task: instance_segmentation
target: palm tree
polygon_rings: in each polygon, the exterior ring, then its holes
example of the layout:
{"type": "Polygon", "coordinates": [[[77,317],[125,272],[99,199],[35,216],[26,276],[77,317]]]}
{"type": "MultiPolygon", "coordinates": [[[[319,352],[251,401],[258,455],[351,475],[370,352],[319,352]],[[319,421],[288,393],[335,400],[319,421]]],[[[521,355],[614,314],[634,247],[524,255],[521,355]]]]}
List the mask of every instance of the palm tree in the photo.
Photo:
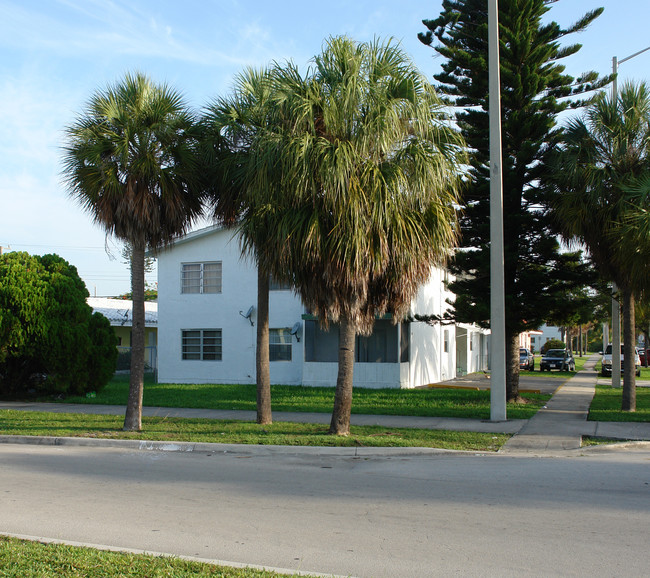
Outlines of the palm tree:
{"type": "Polygon", "coordinates": [[[433,267],[444,263],[456,242],[456,210],[461,171],[465,158],[462,138],[450,125],[434,90],[395,42],[358,43],[344,37],[329,39],[304,79],[292,65],[276,71],[275,107],[280,121],[274,131],[265,132],[263,146],[273,149],[282,183],[269,191],[269,202],[257,212],[272,217],[275,226],[269,227],[265,250],[257,255],[262,266],[274,274],[288,276],[305,304],[325,328],[334,322],[339,326],[338,373],[330,433],[345,435],[349,433],[356,334],[371,334],[376,317],[388,312],[396,323],[406,316],[419,287],[429,278],[433,267]]]}
{"type": "Polygon", "coordinates": [[[615,101],[603,93],[586,109],[584,117],[570,122],[566,130],[563,143],[555,155],[550,178],[558,192],[554,209],[563,234],[567,240],[577,240],[585,244],[594,262],[605,279],[616,283],[622,297],[624,324],[624,380],[622,402],[622,410],[634,411],[636,407],[634,354],[635,336],[634,309],[635,297],[648,286],[644,278],[645,264],[637,248],[639,227],[634,221],[649,205],[638,204],[639,196],[634,192],[650,180],[650,91],[646,84],[625,84],[615,101]]]}
{"type": "Polygon", "coordinates": [[[66,129],[66,142],[64,147],[63,172],[70,194],[106,232],[128,243],[132,251],[131,279],[133,300],[133,318],[130,387],[124,425],[124,430],[140,430],[141,423],[144,365],[144,276],[145,250],[160,248],[188,230],[192,221],[202,210],[201,185],[198,180],[195,125],[195,120],[178,93],[165,85],[157,85],[140,73],[126,75],[121,81],[94,94],[77,120],[66,129]]]}
{"type": "MultiPolygon", "coordinates": [[[[277,131],[280,122],[272,95],[277,88],[274,81],[278,66],[263,70],[248,69],[236,77],[233,93],[229,97],[217,99],[209,105],[202,120],[206,182],[211,200],[213,218],[218,222],[237,229],[241,236],[241,247],[243,255],[252,257],[258,265],[257,330],[256,360],[257,408],[257,424],[272,424],[269,349],[269,281],[270,271],[258,255],[268,249],[267,238],[268,232],[275,224],[272,208],[268,204],[272,190],[280,185],[283,176],[279,173],[275,147],[262,145],[269,140],[267,133],[277,131]]],[[[277,274],[278,279],[286,277],[283,272],[277,274]]]]}
{"type": "MultiPolygon", "coordinates": [[[[213,172],[215,215],[226,223],[237,223],[244,251],[254,256],[258,266],[260,296],[268,290],[263,286],[269,275],[291,282],[307,307],[317,315],[322,325],[339,324],[339,366],[331,433],[349,433],[355,338],[358,333],[371,333],[376,316],[390,311],[395,322],[405,317],[419,286],[429,278],[432,266],[442,264],[455,243],[457,195],[464,156],[462,138],[449,125],[433,89],[394,42],[356,43],[346,38],[332,38],[304,78],[293,63],[275,64],[263,72],[248,71],[239,77],[233,97],[213,103],[206,116],[212,157],[219,160],[213,172]]],[[[258,423],[260,419],[260,394],[266,386],[259,369],[268,370],[268,344],[259,338],[264,329],[262,304],[258,311],[258,423]]]]}

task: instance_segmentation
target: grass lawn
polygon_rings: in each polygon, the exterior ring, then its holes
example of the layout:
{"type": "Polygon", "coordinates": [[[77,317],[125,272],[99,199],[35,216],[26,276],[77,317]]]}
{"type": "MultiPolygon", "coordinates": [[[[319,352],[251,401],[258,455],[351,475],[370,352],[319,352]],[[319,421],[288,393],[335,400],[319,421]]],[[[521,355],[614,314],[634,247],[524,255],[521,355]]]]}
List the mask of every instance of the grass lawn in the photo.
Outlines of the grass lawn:
{"type": "Polygon", "coordinates": [[[286,576],[271,572],[216,566],[174,558],[113,552],[56,544],[47,544],[0,536],[0,577],[9,578],[114,578],[127,576],[137,578],[159,578],[172,576],[176,578],[190,577],[237,578],[270,578],[286,576]]]}
{"type": "MultiPolygon", "coordinates": [[[[621,411],[622,388],[613,388],[608,385],[597,385],[595,395],[590,407],[589,420],[598,421],[641,422],[650,422],[650,388],[646,387],[636,387],[636,412],[625,412],[621,411]]],[[[642,370],[642,378],[644,371],[648,370],[642,370]]]]}
{"type": "Polygon", "coordinates": [[[328,425],[281,422],[263,426],[250,422],[190,418],[154,417],[144,417],[142,432],[122,432],[123,416],[36,412],[12,410],[0,410],[0,433],[4,435],[20,435],[148,440],[169,442],[174,441],[298,446],[373,447],[426,447],[470,451],[496,451],[509,439],[510,435],[407,428],[388,428],[376,426],[352,426],[350,437],[328,435],[328,425]]]}
{"type": "MultiPolygon", "coordinates": [[[[461,417],[475,419],[490,419],[490,392],[467,389],[373,389],[355,388],[353,395],[352,412],[359,414],[449,417],[461,417]]],[[[256,411],[256,385],[172,384],[156,384],[148,376],[145,382],[143,402],[145,406],[217,409],[236,409],[256,411]]],[[[273,411],[332,413],[335,388],[273,385],[271,390],[273,411]]],[[[62,401],[70,403],[83,403],[125,405],[128,397],[128,376],[116,376],[95,398],[69,397],[62,401]]],[[[550,399],[549,395],[527,393],[524,397],[525,403],[507,404],[508,417],[512,419],[529,419],[550,399]]]]}

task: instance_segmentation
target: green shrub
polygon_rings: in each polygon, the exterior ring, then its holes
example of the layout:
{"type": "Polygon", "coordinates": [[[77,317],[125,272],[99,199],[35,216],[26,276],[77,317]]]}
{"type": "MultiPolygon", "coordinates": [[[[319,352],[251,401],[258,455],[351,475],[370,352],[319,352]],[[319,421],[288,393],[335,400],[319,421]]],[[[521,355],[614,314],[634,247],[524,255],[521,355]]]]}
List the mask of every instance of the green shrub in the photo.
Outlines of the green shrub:
{"type": "Polygon", "coordinates": [[[543,344],[541,348],[541,353],[544,354],[550,349],[566,349],[566,344],[562,340],[556,339],[551,339],[543,344]]]}
{"type": "Polygon", "coordinates": [[[22,397],[28,394],[80,394],[101,389],[113,375],[117,353],[115,336],[108,320],[99,314],[93,315],[91,307],[86,304],[88,292],[75,267],[57,255],[34,256],[18,252],[0,255],[0,395],[11,397],[22,397]]]}

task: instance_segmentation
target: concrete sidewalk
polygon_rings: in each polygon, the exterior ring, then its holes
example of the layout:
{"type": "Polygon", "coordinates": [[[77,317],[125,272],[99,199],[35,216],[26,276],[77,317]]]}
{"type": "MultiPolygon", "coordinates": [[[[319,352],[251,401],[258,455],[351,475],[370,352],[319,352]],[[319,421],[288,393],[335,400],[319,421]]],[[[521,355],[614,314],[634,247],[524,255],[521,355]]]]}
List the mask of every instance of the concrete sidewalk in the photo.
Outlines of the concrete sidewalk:
{"type": "MultiPolygon", "coordinates": [[[[579,449],[581,445],[581,437],[586,435],[625,440],[650,441],[650,423],[634,422],[594,422],[587,421],[589,407],[594,394],[598,376],[594,369],[598,356],[593,356],[585,365],[584,369],[558,387],[555,379],[547,378],[547,389],[555,392],[547,405],[529,420],[510,420],[503,422],[457,418],[373,415],[352,415],[351,420],[352,425],[375,425],[398,428],[415,428],[514,434],[499,452],[503,454],[547,454],[579,449]]],[[[0,409],[4,409],[64,413],[82,413],[112,415],[124,415],[126,407],[88,404],[0,402],[0,409]]],[[[254,411],[150,407],[143,407],[143,416],[155,416],[255,421],[256,415],[254,411]]],[[[274,421],[281,421],[329,424],[331,414],[319,413],[273,412],[274,421]]],[[[543,385],[544,376],[526,377],[520,381],[520,388],[525,391],[528,382],[543,385]]]]}
{"type": "Polygon", "coordinates": [[[523,425],[521,429],[501,448],[500,453],[540,453],[549,452],[554,453],[565,450],[575,450],[581,447],[582,436],[594,436],[625,440],[650,441],[650,422],[603,422],[587,421],[590,404],[593,398],[598,377],[594,367],[600,356],[594,355],[585,364],[583,369],[557,389],[545,407],[523,425]]]}

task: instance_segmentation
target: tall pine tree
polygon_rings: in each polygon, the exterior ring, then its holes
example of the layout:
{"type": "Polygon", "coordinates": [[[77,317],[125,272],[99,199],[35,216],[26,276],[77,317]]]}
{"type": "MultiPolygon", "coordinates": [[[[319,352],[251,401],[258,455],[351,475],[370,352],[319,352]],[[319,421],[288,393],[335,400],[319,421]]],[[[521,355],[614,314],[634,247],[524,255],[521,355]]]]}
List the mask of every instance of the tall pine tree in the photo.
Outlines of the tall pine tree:
{"type": "MultiPolygon", "coordinates": [[[[560,112],[582,103],[573,98],[603,86],[609,79],[599,79],[597,73],[589,72],[576,79],[566,73],[560,61],[581,49],[579,44],[560,46],[565,36],[584,30],[603,10],[594,10],[566,29],[554,22],[545,23],[542,18],[556,0],[499,0],[500,39],[501,105],[503,144],[503,189],[506,327],[506,391],[508,400],[517,400],[519,392],[519,334],[523,331],[538,328],[563,297],[564,289],[575,282],[576,267],[566,267],[567,260],[576,258],[562,254],[549,218],[547,197],[540,182],[544,157],[560,135],[555,121],[560,112]]],[[[489,159],[487,2],[483,0],[443,0],[443,11],[437,19],[422,21],[429,31],[418,35],[423,43],[431,46],[445,59],[441,73],[434,76],[440,84],[437,88],[456,108],[456,120],[465,137],[471,152],[468,187],[464,193],[461,248],[450,268],[457,278],[450,286],[456,295],[454,314],[457,322],[474,322],[489,327],[490,307],[489,282],[490,278],[489,215],[489,159]]]]}

